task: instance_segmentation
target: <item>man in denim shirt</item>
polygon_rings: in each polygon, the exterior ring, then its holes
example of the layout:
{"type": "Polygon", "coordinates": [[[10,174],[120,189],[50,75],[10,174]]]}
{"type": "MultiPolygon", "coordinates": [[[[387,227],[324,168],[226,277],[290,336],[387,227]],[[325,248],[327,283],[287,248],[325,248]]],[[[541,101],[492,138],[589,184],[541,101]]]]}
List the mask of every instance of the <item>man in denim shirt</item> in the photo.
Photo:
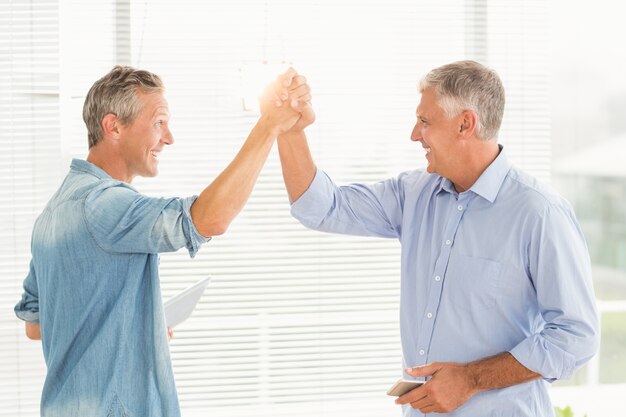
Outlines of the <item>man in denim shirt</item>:
{"type": "Polygon", "coordinates": [[[290,68],[262,98],[260,118],[231,164],[198,196],[183,198],[151,198],[138,193],[130,184],[136,176],[157,176],[158,156],[165,146],[175,142],[168,126],[170,116],[162,82],[158,76],[149,72],[118,66],[94,84],[86,97],[83,113],[88,132],[89,150],[87,160],[73,160],[69,173],[33,226],[30,271],[24,282],[24,295],[15,308],[17,316],[26,321],[27,336],[41,339],[48,370],[42,394],[41,415],[49,417],[126,416],[137,417],[180,416],[179,407],[170,358],[163,312],[158,271],[158,253],[174,251],[186,246],[192,258],[209,237],[222,234],[246,202],[277,135],[299,123],[301,109],[306,107],[310,98],[305,80],[290,68]]]}
{"type": "MultiPolygon", "coordinates": [[[[584,238],[569,203],[512,165],[497,140],[504,109],[504,89],[496,73],[473,61],[462,61],[436,68],[425,77],[420,86],[421,97],[411,138],[423,146],[427,162],[427,170],[416,170],[373,184],[335,185],[327,174],[315,167],[302,129],[293,129],[278,137],[278,143],[286,186],[292,203],[292,214],[306,226],[321,231],[398,239],[401,243],[401,280],[400,325],[405,377],[429,379],[424,385],[398,398],[406,417],[416,417],[428,414],[469,417],[548,417],[554,415],[547,389],[550,381],[567,378],[593,356],[599,345],[599,326],[592,285],[590,262],[584,238]]],[[[307,110],[302,118],[312,124],[315,116],[307,110]]]]}

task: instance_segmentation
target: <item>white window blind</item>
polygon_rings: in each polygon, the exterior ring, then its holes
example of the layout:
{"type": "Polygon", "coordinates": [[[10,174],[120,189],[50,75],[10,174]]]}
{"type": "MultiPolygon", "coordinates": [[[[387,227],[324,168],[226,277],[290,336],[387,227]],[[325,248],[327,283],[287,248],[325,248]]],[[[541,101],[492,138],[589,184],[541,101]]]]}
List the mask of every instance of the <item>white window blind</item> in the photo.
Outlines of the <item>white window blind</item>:
{"type": "MultiPolygon", "coordinates": [[[[238,0],[226,2],[108,0],[95,2],[62,2],[60,37],[50,55],[60,63],[53,76],[61,93],[52,109],[63,122],[52,135],[31,134],[32,147],[11,153],[13,165],[3,170],[15,190],[6,191],[15,200],[30,199],[22,205],[2,206],[3,224],[16,225],[3,241],[20,243],[1,265],[2,304],[10,310],[19,297],[29,258],[28,244],[33,221],[67,169],[70,157],[86,157],[87,139],[81,117],[82,103],[89,86],[118,62],[158,72],[166,83],[176,143],[162,153],[158,178],[136,180],[135,187],[150,195],[197,195],[231,161],[258,116],[243,109],[242,73],[266,60],[270,63],[290,62],[307,77],[313,89],[317,122],[307,130],[316,163],[338,183],[379,181],[404,170],[424,167],[423,150],[409,140],[418,101],[417,82],[431,68],[459,59],[478,59],[498,69],[507,89],[508,103],[501,138],[513,160],[538,175],[548,172],[546,96],[541,63],[543,1],[513,2],[506,7],[484,0],[439,2],[434,0],[339,1],[324,0],[303,2],[238,0]],[[48,188],[42,193],[18,182],[18,177],[41,171],[48,188]],[[48,176],[44,164],[54,164],[56,176],[48,176]],[[53,156],[40,152],[48,139],[53,156]],[[15,213],[31,215],[18,223],[15,213]]],[[[177,329],[171,347],[181,405],[186,416],[287,415],[336,415],[349,413],[363,416],[400,413],[383,391],[400,375],[401,360],[398,328],[399,246],[396,241],[329,235],[306,230],[291,218],[277,154],[273,152],[246,207],[226,234],[206,244],[193,261],[183,252],[162,255],[161,276],[164,299],[210,273],[214,278],[193,317],[177,329]]],[[[14,411],[2,415],[34,415],[41,388],[41,365],[37,377],[19,369],[42,360],[36,343],[23,340],[23,327],[9,312],[0,323],[13,340],[0,346],[8,351],[12,367],[0,383],[18,397],[14,411]],[[26,380],[20,388],[13,387],[17,376],[26,380]]],[[[6,138],[14,142],[31,127],[12,112],[6,114],[15,132],[6,138]]],[[[1,82],[16,75],[3,67],[1,82]]]]}
{"type": "Polygon", "coordinates": [[[59,45],[58,6],[55,1],[34,0],[30,1],[0,2],[0,146],[0,185],[2,189],[0,206],[0,414],[8,416],[37,415],[39,408],[39,397],[45,371],[40,346],[27,340],[24,334],[24,325],[15,318],[13,307],[21,295],[21,282],[25,276],[30,258],[29,242],[33,221],[58,184],[60,153],[58,144],[60,127],[59,122],[59,45]]]}

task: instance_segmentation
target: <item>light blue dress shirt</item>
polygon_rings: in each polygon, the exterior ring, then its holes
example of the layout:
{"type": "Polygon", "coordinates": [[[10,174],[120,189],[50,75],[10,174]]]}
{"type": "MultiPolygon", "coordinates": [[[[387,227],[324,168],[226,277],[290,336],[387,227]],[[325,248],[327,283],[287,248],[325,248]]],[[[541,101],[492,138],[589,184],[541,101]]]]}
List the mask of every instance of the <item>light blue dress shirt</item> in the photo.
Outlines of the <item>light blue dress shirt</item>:
{"type": "MultiPolygon", "coordinates": [[[[554,416],[548,392],[549,381],[568,378],[595,354],[599,343],[599,325],[591,277],[590,259],[583,235],[569,203],[510,164],[503,150],[468,191],[458,194],[449,180],[423,171],[405,172],[394,178],[371,185],[356,184],[338,187],[319,169],[309,189],[291,206],[292,213],[304,226],[321,231],[399,239],[401,243],[401,285],[400,326],[404,366],[412,367],[438,361],[470,362],[508,351],[522,364],[545,378],[503,389],[481,392],[452,413],[439,415],[474,417],[500,416],[531,417],[554,416]]],[[[421,412],[405,405],[404,416],[423,416],[421,412]]]]}
{"type": "Polygon", "coordinates": [[[18,317],[29,322],[40,323],[43,349],[47,371],[41,402],[41,415],[48,417],[141,417],[180,416],[179,406],[171,364],[158,274],[159,252],[175,251],[185,246],[193,257],[201,244],[209,240],[198,233],[191,220],[190,208],[195,198],[152,198],[140,194],[130,185],[113,179],[103,170],[85,160],[72,160],[70,172],[35,223],[32,234],[30,271],[24,282],[24,295],[14,309],[18,317]]]}

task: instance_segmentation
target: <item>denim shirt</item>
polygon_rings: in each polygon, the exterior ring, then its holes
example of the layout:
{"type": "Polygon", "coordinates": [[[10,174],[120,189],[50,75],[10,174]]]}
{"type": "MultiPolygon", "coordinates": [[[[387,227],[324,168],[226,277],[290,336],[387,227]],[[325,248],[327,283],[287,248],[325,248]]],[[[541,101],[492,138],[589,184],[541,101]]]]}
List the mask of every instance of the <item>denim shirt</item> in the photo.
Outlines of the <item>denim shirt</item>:
{"type": "Polygon", "coordinates": [[[180,412],[170,357],[161,297],[158,269],[159,260],[158,253],[174,251],[186,246],[192,258],[207,239],[196,230],[190,217],[190,208],[196,197],[182,198],[154,198],[141,195],[129,184],[112,179],[105,171],[84,160],[72,160],[70,171],[35,223],[32,234],[30,271],[24,282],[24,294],[15,308],[16,315],[25,321],[40,324],[43,350],[47,371],[41,402],[41,415],[46,417],[179,416],[180,412]]]}
{"type": "MultiPolygon", "coordinates": [[[[306,226],[320,231],[400,239],[401,245],[401,280],[400,325],[404,367],[412,367],[429,363],[450,361],[466,363],[508,351],[525,367],[542,375],[543,379],[502,389],[480,392],[452,413],[437,415],[472,417],[545,417],[554,416],[547,389],[549,381],[568,378],[597,352],[599,341],[599,325],[591,276],[590,260],[583,234],[568,202],[510,164],[503,150],[467,192],[458,193],[450,181],[440,176],[421,171],[405,172],[394,178],[371,185],[357,184],[337,187],[325,173],[319,170],[309,188],[292,206],[292,214],[306,226]]],[[[405,405],[404,416],[415,417],[424,414],[405,405]]]]}

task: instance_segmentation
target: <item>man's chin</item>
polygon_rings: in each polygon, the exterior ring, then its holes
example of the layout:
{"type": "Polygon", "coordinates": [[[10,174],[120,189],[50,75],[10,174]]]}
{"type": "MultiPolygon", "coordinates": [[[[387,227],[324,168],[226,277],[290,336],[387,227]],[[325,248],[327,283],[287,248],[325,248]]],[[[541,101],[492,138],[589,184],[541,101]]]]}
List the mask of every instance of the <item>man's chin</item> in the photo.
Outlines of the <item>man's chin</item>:
{"type": "Polygon", "coordinates": [[[155,168],[155,169],[150,170],[145,172],[141,174],[141,177],[148,178],[156,177],[158,174],[158,169],[155,168]]]}

